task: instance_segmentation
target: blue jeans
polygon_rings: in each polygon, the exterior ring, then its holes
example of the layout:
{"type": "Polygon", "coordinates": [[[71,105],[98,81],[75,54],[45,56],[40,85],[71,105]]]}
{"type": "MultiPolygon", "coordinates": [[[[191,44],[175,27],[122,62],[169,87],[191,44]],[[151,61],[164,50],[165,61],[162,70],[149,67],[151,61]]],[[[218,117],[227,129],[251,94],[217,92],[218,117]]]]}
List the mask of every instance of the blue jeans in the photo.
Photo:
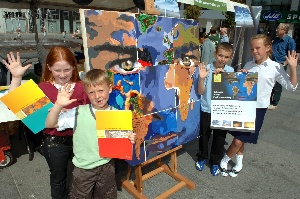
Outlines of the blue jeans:
{"type": "Polygon", "coordinates": [[[44,155],[48,164],[50,172],[51,197],[54,199],[67,199],[68,195],[66,186],[67,174],[67,168],[69,160],[73,157],[72,144],[72,136],[53,136],[44,134],[43,143],[43,149],[44,155]]]}

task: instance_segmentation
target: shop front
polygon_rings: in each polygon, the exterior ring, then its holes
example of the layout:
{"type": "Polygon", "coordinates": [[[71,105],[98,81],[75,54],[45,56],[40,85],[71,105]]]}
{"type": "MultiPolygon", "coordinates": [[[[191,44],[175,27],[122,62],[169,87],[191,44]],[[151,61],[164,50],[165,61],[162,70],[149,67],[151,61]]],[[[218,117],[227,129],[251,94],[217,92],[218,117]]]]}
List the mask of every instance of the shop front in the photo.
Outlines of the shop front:
{"type": "Polygon", "coordinates": [[[295,41],[297,46],[296,47],[298,53],[300,53],[300,36],[299,38],[300,30],[300,12],[298,11],[280,11],[264,10],[266,11],[262,11],[260,21],[259,28],[259,32],[262,33],[267,34],[272,38],[276,37],[276,27],[277,27],[279,23],[288,23],[290,26],[290,30],[288,34],[292,37],[293,37],[295,41]]]}

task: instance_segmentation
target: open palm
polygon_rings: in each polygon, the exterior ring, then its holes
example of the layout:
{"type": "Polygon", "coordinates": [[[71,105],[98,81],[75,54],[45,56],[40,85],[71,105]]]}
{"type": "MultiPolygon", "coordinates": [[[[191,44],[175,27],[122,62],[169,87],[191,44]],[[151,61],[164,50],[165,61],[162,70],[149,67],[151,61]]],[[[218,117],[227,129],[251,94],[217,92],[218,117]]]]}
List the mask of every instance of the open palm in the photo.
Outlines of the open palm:
{"type": "Polygon", "coordinates": [[[206,78],[209,72],[209,68],[207,71],[206,66],[206,64],[202,62],[202,63],[199,64],[199,68],[200,66],[199,71],[199,77],[202,79],[206,78]]]}
{"type": "Polygon", "coordinates": [[[74,89],[71,89],[71,85],[67,84],[61,88],[58,92],[57,99],[56,103],[63,107],[67,106],[68,105],[77,100],[75,99],[70,99],[74,91],[74,89]]]}
{"type": "Polygon", "coordinates": [[[29,64],[24,67],[22,67],[22,65],[20,61],[20,56],[18,51],[17,54],[17,59],[15,59],[13,52],[10,52],[10,54],[7,54],[8,64],[6,60],[2,60],[2,62],[10,72],[14,78],[15,77],[22,78],[22,77],[28,68],[31,67],[31,64],[29,64]]]}

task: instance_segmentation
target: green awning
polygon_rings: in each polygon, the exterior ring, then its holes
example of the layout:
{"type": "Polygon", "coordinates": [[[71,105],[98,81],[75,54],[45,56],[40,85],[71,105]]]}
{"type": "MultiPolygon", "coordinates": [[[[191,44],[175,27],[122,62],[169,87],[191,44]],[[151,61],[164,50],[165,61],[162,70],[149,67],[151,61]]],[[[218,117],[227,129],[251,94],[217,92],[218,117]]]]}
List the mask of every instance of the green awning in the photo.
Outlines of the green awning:
{"type": "Polygon", "coordinates": [[[300,23],[300,12],[296,11],[274,11],[271,10],[267,11],[262,11],[260,19],[261,22],[270,22],[287,23],[300,23]]]}

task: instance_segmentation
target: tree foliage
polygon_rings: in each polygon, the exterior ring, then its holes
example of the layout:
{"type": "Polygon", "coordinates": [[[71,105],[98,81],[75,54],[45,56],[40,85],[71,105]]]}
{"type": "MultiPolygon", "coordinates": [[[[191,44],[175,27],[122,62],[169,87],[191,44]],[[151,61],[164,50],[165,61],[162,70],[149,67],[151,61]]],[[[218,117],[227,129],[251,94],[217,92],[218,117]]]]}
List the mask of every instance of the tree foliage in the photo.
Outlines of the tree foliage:
{"type": "Polygon", "coordinates": [[[186,19],[193,19],[197,20],[201,15],[201,10],[202,8],[198,6],[194,5],[190,5],[185,9],[184,13],[183,13],[186,19]]]}

